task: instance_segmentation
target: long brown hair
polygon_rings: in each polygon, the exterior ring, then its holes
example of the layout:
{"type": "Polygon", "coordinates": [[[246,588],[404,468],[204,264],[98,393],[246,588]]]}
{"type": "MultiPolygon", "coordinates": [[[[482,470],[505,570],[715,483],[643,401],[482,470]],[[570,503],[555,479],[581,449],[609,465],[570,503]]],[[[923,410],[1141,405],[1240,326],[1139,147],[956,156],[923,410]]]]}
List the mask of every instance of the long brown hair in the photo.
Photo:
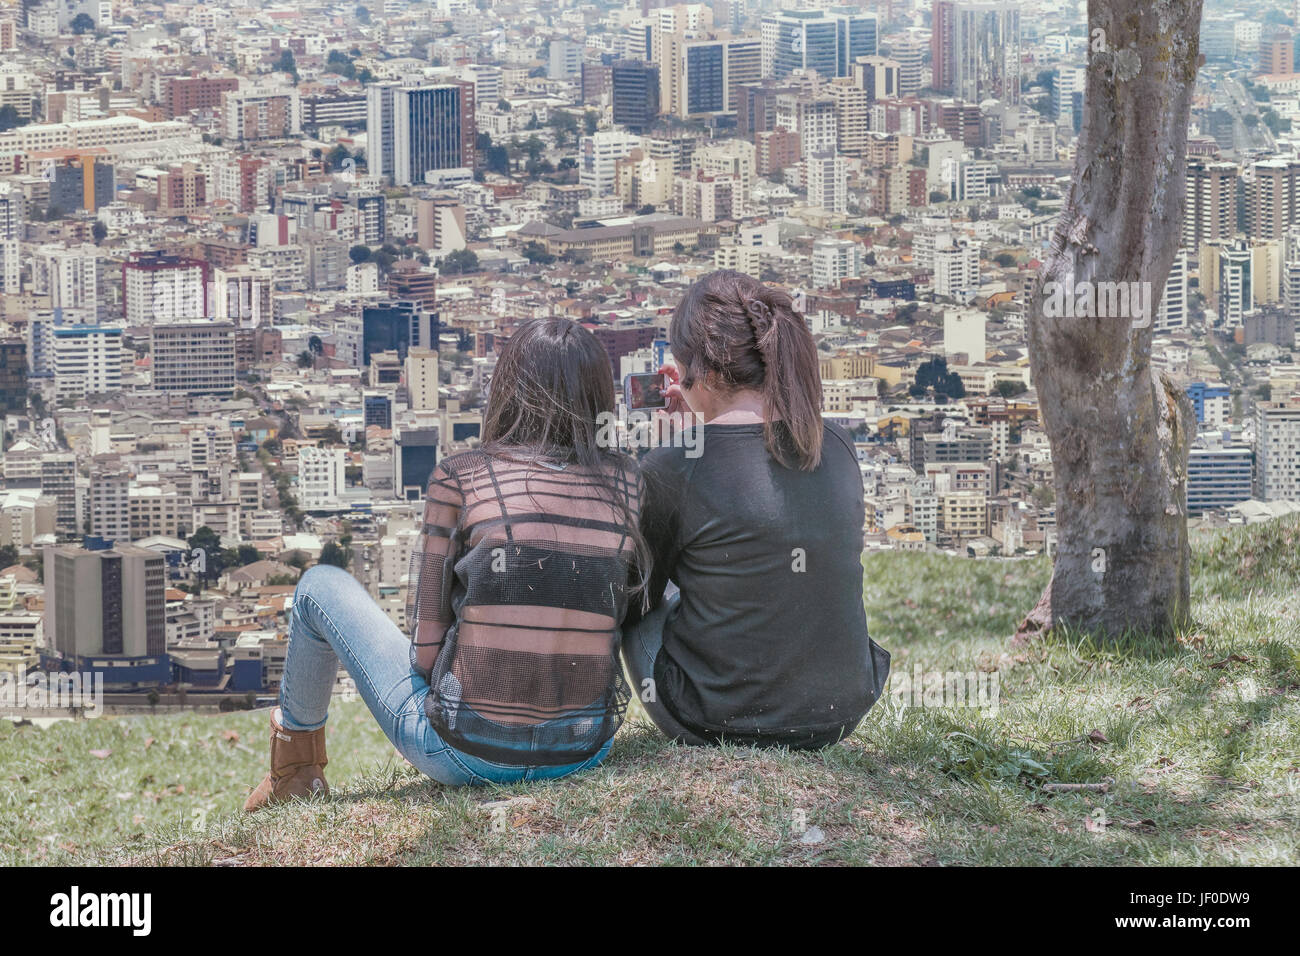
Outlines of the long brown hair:
{"type": "Polygon", "coordinates": [[[603,497],[624,523],[632,546],[635,567],[631,593],[644,590],[650,567],[650,552],[628,499],[638,488],[639,469],[633,459],[616,447],[603,447],[598,416],[615,412],[615,394],[609,356],[592,333],[566,318],[554,317],[527,321],[518,327],[502,350],[493,373],[481,434],[483,452],[492,455],[563,462],[575,465],[596,483],[603,497]]]}
{"type": "Polygon", "coordinates": [[[823,436],[821,413],[822,390],[816,346],[804,318],[795,309],[790,295],[731,269],[712,272],[692,285],[674,312],[669,331],[670,346],[686,388],[704,379],[711,388],[727,391],[750,389],[760,392],[763,398],[766,446],[774,458],[786,467],[814,471],[820,462],[823,436]]]}

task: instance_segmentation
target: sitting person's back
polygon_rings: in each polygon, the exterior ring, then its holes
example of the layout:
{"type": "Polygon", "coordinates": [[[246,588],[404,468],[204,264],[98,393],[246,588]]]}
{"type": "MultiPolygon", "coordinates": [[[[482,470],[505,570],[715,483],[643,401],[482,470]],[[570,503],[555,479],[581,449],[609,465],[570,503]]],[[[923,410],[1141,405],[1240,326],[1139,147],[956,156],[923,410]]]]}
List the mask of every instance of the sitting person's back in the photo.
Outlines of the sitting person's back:
{"type": "Polygon", "coordinates": [[[822,423],[818,352],[806,324],[787,295],[741,273],[720,270],[693,284],[674,313],[668,335],[676,366],[665,367],[669,415],[690,413],[703,422],[693,441],[651,452],[642,462],[646,487],[642,527],[653,556],[649,614],[633,608],[624,626],[623,657],[649,715],[669,736],[693,744],[718,740],[815,748],[833,743],[850,733],[882,691],[890,656],[869,638],[862,603],[863,484],[852,443],[840,428],[822,423]],[[670,580],[679,591],[666,593],[670,580]]]}
{"type": "Polygon", "coordinates": [[[647,487],[645,531],[654,553],[653,593],[671,578],[681,590],[680,609],[664,628],[662,649],[655,666],[656,691],[681,722],[701,735],[815,747],[834,742],[853,729],[879,693],[862,602],[863,484],[851,442],[838,426],[826,425],[822,460],[813,472],[786,468],[767,452],[762,424],[705,424],[702,456],[691,460],[680,447],[652,451],[643,462],[647,487]]]}
{"type": "Polygon", "coordinates": [[[426,550],[413,554],[409,612],[413,629],[413,666],[429,680],[428,714],[442,737],[461,749],[492,760],[567,763],[594,752],[614,734],[628,699],[618,664],[616,630],[627,603],[626,582],[635,547],[628,531],[638,512],[637,476],[617,463],[600,469],[517,454],[471,451],[443,460],[431,478],[426,508],[426,550]],[[423,623],[435,639],[424,640],[423,623]]]}

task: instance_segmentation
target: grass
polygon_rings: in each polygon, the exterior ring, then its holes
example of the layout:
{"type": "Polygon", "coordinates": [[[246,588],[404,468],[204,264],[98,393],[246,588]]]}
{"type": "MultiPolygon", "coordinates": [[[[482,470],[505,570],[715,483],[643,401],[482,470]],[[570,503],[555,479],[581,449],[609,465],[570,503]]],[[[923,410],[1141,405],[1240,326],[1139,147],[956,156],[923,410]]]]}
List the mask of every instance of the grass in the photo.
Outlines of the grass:
{"type": "Polygon", "coordinates": [[[978,561],[896,553],[865,559],[866,603],[872,634],[894,654],[894,675],[925,669],[997,674],[998,708],[902,707],[891,697],[879,703],[848,742],[818,753],[670,746],[634,712],[604,766],[575,780],[468,791],[444,788],[423,778],[396,755],[359,702],[336,706],[329,729],[331,799],[297,802],[246,818],[239,805],[266,768],[266,713],[108,718],[41,729],[0,722],[0,864],[281,864],[797,864],[1294,865],[1300,861],[1300,523],[1289,521],[1198,536],[1194,564],[1195,626],[1173,643],[1141,638],[1108,645],[1058,633],[1024,647],[1010,647],[1008,637],[1038,596],[1050,570],[1045,562],[978,561]],[[1062,792],[1055,786],[1072,783],[1094,788],[1062,792]],[[505,815],[484,804],[505,801],[505,815]]]}

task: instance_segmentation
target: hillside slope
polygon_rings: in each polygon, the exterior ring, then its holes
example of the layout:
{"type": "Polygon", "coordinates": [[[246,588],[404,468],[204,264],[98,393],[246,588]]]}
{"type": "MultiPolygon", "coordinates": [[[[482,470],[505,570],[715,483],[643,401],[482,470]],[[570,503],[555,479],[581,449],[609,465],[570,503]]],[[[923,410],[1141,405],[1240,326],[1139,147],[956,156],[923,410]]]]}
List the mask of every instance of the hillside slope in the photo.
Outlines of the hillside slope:
{"type": "Polygon", "coordinates": [[[878,705],[851,739],[824,752],[808,754],[672,747],[633,713],[605,766],[575,781],[471,791],[446,789],[425,779],[396,756],[359,702],[336,706],[329,735],[331,799],[290,805],[247,819],[238,808],[266,768],[266,713],[108,718],[41,729],[0,722],[0,863],[326,864],[578,863],[989,864],[1300,864],[1300,768],[1300,521],[1199,536],[1195,542],[1195,626],[1175,644],[1138,640],[1110,647],[1058,634],[1025,648],[1009,648],[1008,636],[1041,591],[1049,569],[1043,560],[1004,562],[889,553],[865,559],[866,605],[873,635],[893,653],[896,679],[916,668],[979,672],[997,678],[997,708],[878,705]],[[1093,786],[1062,792],[1058,784],[1093,786]],[[494,814],[490,802],[510,801],[494,814]]]}

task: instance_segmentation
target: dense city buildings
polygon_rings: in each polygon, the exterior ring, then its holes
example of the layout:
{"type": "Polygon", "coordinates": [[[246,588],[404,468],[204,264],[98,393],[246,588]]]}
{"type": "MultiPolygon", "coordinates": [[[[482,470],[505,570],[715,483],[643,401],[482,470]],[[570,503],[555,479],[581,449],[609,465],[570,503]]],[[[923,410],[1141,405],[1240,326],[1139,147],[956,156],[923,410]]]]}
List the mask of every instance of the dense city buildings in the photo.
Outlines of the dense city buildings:
{"type": "MultiPolygon", "coordinates": [[[[267,697],[283,671],[288,602],[301,569],[322,561],[346,565],[396,624],[404,624],[407,562],[421,525],[424,486],[439,460],[478,445],[499,353],[525,320],[561,315],[589,328],[608,356],[611,385],[668,361],[667,328],[687,285],[715,268],[737,269],[789,294],[817,342],[824,416],[850,433],[863,479],[866,547],[986,558],[1051,552],[1057,544],[1053,463],[1029,364],[1026,301],[1072,181],[1094,44],[1080,10],[1040,0],[894,0],[888,3],[619,3],[580,6],[399,0],[367,13],[309,5],[69,4],[28,0],[0,19],[0,394],[5,430],[0,475],[0,542],[17,560],[0,571],[0,667],[94,668],[123,690],[267,697]]],[[[1187,505],[1196,525],[1242,524],[1300,507],[1300,356],[1300,102],[1296,96],[1297,10],[1261,0],[1231,11],[1207,5],[1188,135],[1182,241],[1163,289],[1151,291],[1152,365],[1190,398],[1195,415],[1187,505]]]]}

